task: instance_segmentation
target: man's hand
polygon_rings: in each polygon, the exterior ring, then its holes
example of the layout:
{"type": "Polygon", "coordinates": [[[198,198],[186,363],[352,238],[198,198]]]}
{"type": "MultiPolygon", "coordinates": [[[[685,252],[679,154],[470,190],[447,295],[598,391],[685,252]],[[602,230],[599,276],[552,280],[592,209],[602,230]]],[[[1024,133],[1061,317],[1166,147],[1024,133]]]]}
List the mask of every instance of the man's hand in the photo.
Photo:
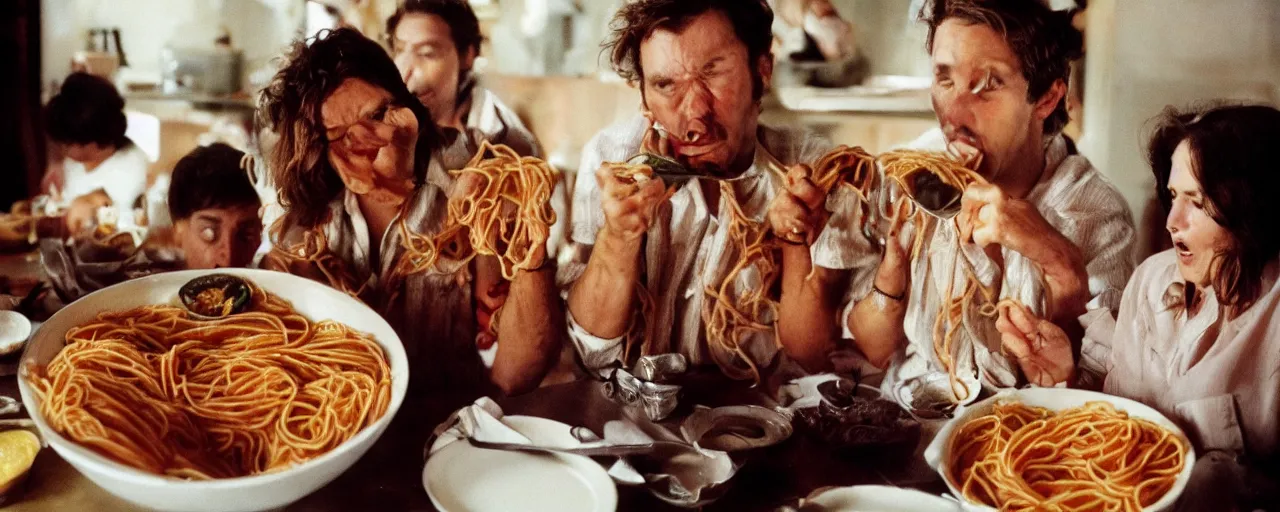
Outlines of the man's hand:
{"type": "Polygon", "coordinates": [[[601,202],[605,217],[604,231],[626,242],[638,242],[649,229],[658,206],[665,198],[666,188],[660,179],[639,178],[633,179],[617,177],[615,167],[606,164],[596,171],[597,182],[601,192],[601,202]]]}
{"type": "Polygon", "coordinates": [[[341,136],[329,144],[328,157],[347,188],[356,194],[365,196],[377,202],[398,205],[406,201],[413,190],[414,169],[418,130],[417,120],[412,111],[405,107],[391,107],[381,119],[365,119],[347,128],[341,136]]]}
{"type": "Polygon", "coordinates": [[[967,188],[962,199],[962,208],[958,218],[961,240],[966,242],[971,240],[981,247],[997,246],[1017,252],[1037,265],[1044,272],[1050,300],[1048,310],[1052,315],[1052,320],[1064,326],[1084,312],[1084,308],[1089,299],[1088,276],[1083,256],[1078,247],[1049,224],[1030,202],[1010,197],[995,185],[976,183],[967,188]]]}
{"type": "Polygon", "coordinates": [[[1075,372],[1075,363],[1071,343],[1063,329],[1051,322],[1037,317],[1021,304],[1009,304],[1000,308],[996,326],[1001,335],[1002,347],[1014,356],[1029,382],[1042,387],[1051,387],[1059,383],[1070,382],[1075,372]]]}
{"type": "MultiPolygon", "coordinates": [[[[912,207],[908,201],[900,201],[895,208],[895,214],[891,220],[890,228],[884,240],[884,253],[880,264],[877,269],[874,283],[877,288],[886,294],[902,298],[902,303],[906,301],[910,277],[911,263],[908,254],[908,249],[912,244],[912,240],[903,241],[901,234],[908,219],[908,213],[912,207]]],[[[913,236],[921,236],[921,233],[913,233],[913,236]]]]}
{"type": "Polygon", "coordinates": [[[113,205],[110,198],[105,191],[100,189],[75,198],[69,206],[65,219],[67,228],[71,234],[77,234],[91,225],[95,219],[99,208],[113,205]]]}
{"type": "Polygon", "coordinates": [[[1024,254],[1029,246],[1036,243],[1047,234],[1057,234],[1056,230],[1044,219],[1030,202],[1010,197],[996,185],[976,183],[967,187],[962,198],[962,206],[959,219],[962,240],[971,240],[982,248],[994,244],[1024,254]]]}
{"type": "MultiPolygon", "coordinates": [[[[843,319],[853,337],[855,344],[871,364],[881,368],[886,368],[901,345],[906,339],[904,322],[909,296],[911,273],[911,261],[907,253],[912,241],[900,235],[908,219],[907,213],[913,208],[907,200],[898,202],[888,230],[882,244],[884,252],[874,278],[875,289],[858,301],[848,317],[843,319]]],[[[921,236],[918,232],[912,236],[921,236]]]]}
{"type": "Polygon", "coordinates": [[[781,190],[769,206],[767,217],[774,234],[780,238],[793,242],[811,245],[816,239],[830,215],[825,208],[826,196],[811,180],[812,171],[808,166],[798,165],[790,168],[785,178],[785,188],[781,190]]]}

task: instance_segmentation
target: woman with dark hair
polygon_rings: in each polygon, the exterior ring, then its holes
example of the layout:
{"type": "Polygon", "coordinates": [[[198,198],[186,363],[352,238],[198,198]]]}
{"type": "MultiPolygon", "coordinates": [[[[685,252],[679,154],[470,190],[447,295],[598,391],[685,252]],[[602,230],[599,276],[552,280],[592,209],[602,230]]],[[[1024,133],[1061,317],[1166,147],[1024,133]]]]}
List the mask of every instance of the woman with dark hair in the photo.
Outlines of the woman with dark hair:
{"type": "Polygon", "coordinates": [[[123,99],[112,84],[103,78],[83,73],[73,73],[64,82],[58,94],[51,99],[45,109],[46,126],[50,138],[60,146],[65,157],[60,170],[52,169],[43,182],[46,192],[52,192],[55,186],[69,202],[67,225],[72,233],[77,233],[90,223],[99,207],[115,205],[120,220],[131,219],[134,204],[145,191],[149,162],[147,156],[125,136],[127,125],[123,99]]]}
{"type": "MultiPolygon", "coordinates": [[[[1166,226],[1175,247],[1150,257],[1139,267],[1125,289],[1117,320],[1094,312],[1081,318],[1087,329],[1080,362],[1073,361],[1072,348],[1061,328],[1014,308],[997,322],[1005,349],[1016,357],[1029,380],[1043,385],[1072,382],[1077,369],[1105,375],[1105,392],[1142,401],[1181,423],[1217,479],[1234,474],[1247,479],[1260,473],[1274,476],[1280,449],[1280,319],[1274,316],[1280,305],[1280,227],[1275,218],[1273,192],[1280,189],[1280,170],[1275,163],[1274,149],[1280,148],[1280,111],[1266,106],[1228,106],[1196,112],[1168,112],[1151,140],[1149,151],[1159,198],[1168,213],[1166,226]]],[[[1256,481],[1235,479],[1235,494],[1258,494],[1269,485],[1256,481]]],[[[1213,509],[1227,510],[1218,502],[1213,509]]]]}
{"type": "Polygon", "coordinates": [[[497,334],[498,349],[480,353],[494,343],[479,327],[473,276],[498,267],[496,261],[481,257],[467,267],[443,260],[426,272],[405,275],[397,271],[409,232],[432,237],[447,219],[447,190],[468,191],[468,183],[455,183],[445,170],[466,162],[469,156],[456,145],[440,150],[441,137],[425,106],[406,88],[393,61],[379,45],[350,29],[339,29],[295,45],[286,63],[263,93],[261,112],[279,139],[271,149],[270,164],[284,214],[273,230],[275,246],[262,265],[322,280],[361,299],[385,315],[404,341],[413,370],[415,387],[438,391],[448,389],[464,401],[489,392],[490,382],[505,393],[518,393],[537,387],[558,354],[564,321],[554,283],[555,261],[541,253],[544,264],[534,271],[520,271],[512,282],[497,334]]]}

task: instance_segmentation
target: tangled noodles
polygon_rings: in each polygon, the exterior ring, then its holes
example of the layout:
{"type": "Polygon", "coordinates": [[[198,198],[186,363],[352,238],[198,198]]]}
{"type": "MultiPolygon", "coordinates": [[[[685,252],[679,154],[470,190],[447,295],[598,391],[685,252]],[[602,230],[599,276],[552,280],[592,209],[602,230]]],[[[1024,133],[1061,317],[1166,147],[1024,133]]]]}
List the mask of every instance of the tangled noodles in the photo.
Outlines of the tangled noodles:
{"type": "Polygon", "coordinates": [[[999,402],[991,413],[972,420],[958,429],[951,441],[951,477],[966,499],[1008,511],[1052,510],[1061,511],[1093,511],[1098,510],[1136,512],[1159,501],[1173,486],[1185,463],[1187,446],[1176,434],[1147,420],[1132,418],[1107,402],[1091,402],[1082,406],[1055,412],[1014,402],[999,402]]]}
{"type": "Polygon", "coordinates": [[[391,397],[391,372],[382,348],[367,335],[334,321],[310,322],[283,300],[255,288],[249,311],[214,320],[192,320],[181,307],[146,306],[127,311],[102,313],[96,320],[67,331],[65,346],[47,366],[37,367],[27,376],[41,402],[40,412],[56,432],[113,460],[152,473],[190,479],[228,478],[277,471],[329,452],[386,414],[391,397]]]}
{"type": "Polygon", "coordinates": [[[919,192],[912,177],[920,173],[930,173],[944,184],[960,191],[975,183],[987,183],[984,178],[968,168],[977,166],[979,162],[965,162],[945,153],[898,150],[879,156],[885,180],[894,182],[902,192],[901,196],[890,199],[890,216],[908,215],[915,228],[915,239],[911,254],[912,262],[919,260],[925,238],[930,234],[925,231],[933,219],[939,225],[945,222],[955,231],[952,263],[946,291],[941,299],[942,307],[933,324],[934,354],[949,375],[953,398],[957,401],[965,401],[972,397],[971,389],[963,383],[957,371],[955,337],[964,326],[964,318],[976,304],[982,316],[996,317],[999,311],[1016,303],[1010,299],[999,300],[1000,289],[982,284],[969,261],[961,257],[961,240],[958,219],[954,217],[945,221],[935,219],[911,201],[919,192]],[[956,289],[954,272],[965,272],[965,284],[960,290],[956,289]]]}

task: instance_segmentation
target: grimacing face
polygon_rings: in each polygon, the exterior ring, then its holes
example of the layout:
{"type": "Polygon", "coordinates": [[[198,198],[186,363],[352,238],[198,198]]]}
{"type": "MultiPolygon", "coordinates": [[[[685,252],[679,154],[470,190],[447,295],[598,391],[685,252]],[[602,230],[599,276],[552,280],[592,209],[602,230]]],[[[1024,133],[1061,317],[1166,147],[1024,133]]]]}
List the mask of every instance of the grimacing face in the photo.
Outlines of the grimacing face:
{"type": "Polygon", "coordinates": [[[1176,147],[1172,160],[1172,165],[1168,188],[1172,200],[1166,222],[1166,229],[1170,234],[1177,256],[1179,272],[1183,279],[1203,288],[1209,286],[1214,277],[1213,260],[1229,247],[1231,238],[1228,230],[1210,216],[1208,201],[1194,172],[1193,151],[1190,144],[1185,140],[1176,147]]]}
{"type": "Polygon", "coordinates": [[[1023,75],[1018,57],[997,31],[986,25],[969,23],[958,19],[948,19],[936,29],[931,58],[934,76],[931,98],[935,112],[949,144],[962,148],[961,152],[977,151],[984,157],[978,172],[993,181],[1018,170],[1008,168],[1019,156],[1043,140],[1043,121],[1052,113],[1066,85],[1052,87],[1040,100],[1028,101],[1029,83],[1023,75]]]}
{"type": "Polygon", "coordinates": [[[640,67],[643,71],[643,96],[651,119],[667,131],[674,156],[689,166],[714,175],[727,175],[733,169],[749,162],[754,153],[759,111],[759,104],[753,93],[754,72],[760,72],[767,88],[772,72],[772,56],[764,56],[757,62],[750,62],[746,45],[738,38],[728,17],[722,11],[712,10],[693,18],[679,31],[660,29],[654,31],[640,46],[640,67]]]}

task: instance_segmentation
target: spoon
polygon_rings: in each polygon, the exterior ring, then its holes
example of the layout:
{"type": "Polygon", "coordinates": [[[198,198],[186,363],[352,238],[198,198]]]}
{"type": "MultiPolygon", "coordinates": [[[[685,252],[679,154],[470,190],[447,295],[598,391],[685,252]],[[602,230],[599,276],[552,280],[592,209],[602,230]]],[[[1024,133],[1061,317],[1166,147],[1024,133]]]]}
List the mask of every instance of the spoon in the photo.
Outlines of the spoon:
{"type": "Polygon", "coordinates": [[[909,194],[909,199],[927,213],[941,220],[949,220],[955,217],[961,210],[963,191],[943,181],[936,175],[930,172],[917,172],[909,177],[909,190],[915,191],[909,194]]]}

